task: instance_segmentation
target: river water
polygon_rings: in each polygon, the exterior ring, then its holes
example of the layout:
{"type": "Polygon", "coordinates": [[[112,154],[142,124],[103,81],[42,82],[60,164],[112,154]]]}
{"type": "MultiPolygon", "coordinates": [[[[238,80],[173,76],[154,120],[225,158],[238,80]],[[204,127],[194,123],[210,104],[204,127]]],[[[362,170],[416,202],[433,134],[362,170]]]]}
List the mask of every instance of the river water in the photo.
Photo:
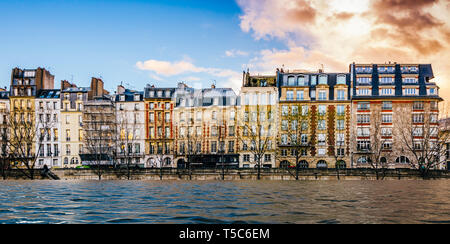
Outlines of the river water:
{"type": "Polygon", "coordinates": [[[211,181],[57,181],[0,181],[0,223],[172,223],[176,224],[235,223],[263,224],[270,223],[436,223],[450,223],[450,180],[420,181],[399,180],[401,181],[235,181],[231,182],[211,181]]]}

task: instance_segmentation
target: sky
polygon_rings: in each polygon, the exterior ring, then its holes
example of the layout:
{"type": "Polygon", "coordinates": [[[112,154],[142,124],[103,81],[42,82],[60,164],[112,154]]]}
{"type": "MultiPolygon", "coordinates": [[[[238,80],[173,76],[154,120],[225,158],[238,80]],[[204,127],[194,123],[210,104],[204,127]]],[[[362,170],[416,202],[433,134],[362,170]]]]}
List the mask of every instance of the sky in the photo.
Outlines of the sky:
{"type": "Polygon", "coordinates": [[[78,86],[89,86],[91,77],[101,77],[105,82],[106,89],[114,92],[120,83],[131,89],[142,90],[147,83],[162,87],[172,87],[182,81],[195,88],[208,87],[213,83],[220,87],[231,87],[238,90],[242,83],[242,71],[249,69],[252,74],[274,74],[276,68],[317,70],[323,65],[326,72],[348,72],[349,63],[384,63],[388,61],[402,63],[432,63],[435,76],[435,81],[441,88],[440,93],[446,100],[450,99],[450,37],[450,0],[213,0],[159,0],[61,1],[42,0],[38,1],[0,1],[0,87],[9,86],[11,69],[15,67],[26,68],[46,67],[55,75],[55,87],[60,87],[60,80],[74,81],[78,86]]]}

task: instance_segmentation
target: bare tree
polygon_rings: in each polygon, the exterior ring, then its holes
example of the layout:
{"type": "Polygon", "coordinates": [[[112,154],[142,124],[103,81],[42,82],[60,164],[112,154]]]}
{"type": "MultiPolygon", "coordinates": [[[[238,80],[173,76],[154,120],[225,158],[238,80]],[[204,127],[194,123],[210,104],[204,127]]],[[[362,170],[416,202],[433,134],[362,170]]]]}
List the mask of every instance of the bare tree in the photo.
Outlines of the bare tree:
{"type": "Polygon", "coordinates": [[[36,120],[30,111],[25,112],[20,110],[16,110],[10,113],[8,120],[9,137],[6,144],[6,151],[9,152],[9,156],[12,167],[18,170],[26,177],[32,180],[35,178],[34,173],[36,161],[42,151],[43,153],[43,143],[44,139],[48,134],[52,126],[51,121],[47,121],[43,119],[36,120]],[[36,149],[33,145],[37,145],[36,149]]]}
{"type": "Polygon", "coordinates": [[[382,180],[385,176],[385,172],[387,168],[391,153],[392,147],[391,141],[392,135],[392,128],[382,126],[382,115],[380,111],[381,110],[377,110],[372,117],[372,121],[371,125],[370,136],[371,141],[369,149],[368,162],[375,171],[376,179],[379,180],[380,178],[380,173],[382,173],[382,180]]]}
{"type": "Polygon", "coordinates": [[[8,149],[9,137],[9,133],[7,125],[8,125],[8,115],[5,114],[3,118],[2,124],[0,127],[0,167],[2,178],[5,180],[7,177],[8,172],[10,168],[10,161],[8,149]]]}
{"type": "Polygon", "coordinates": [[[140,156],[133,152],[133,146],[137,142],[136,127],[136,120],[132,123],[129,122],[130,119],[127,112],[120,111],[119,114],[117,123],[116,144],[118,147],[115,151],[115,160],[120,170],[124,164],[125,165],[127,178],[129,181],[131,177],[131,170],[137,166],[133,163],[133,159],[140,156]]]}
{"type": "Polygon", "coordinates": [[[116,128],[116,122],[115,109],[111,100],[101,100],[99,101],[91,101],[85,104],[84,119],[82,120],[86,123],[83,124],[84,134],[83,139],[85,146],[84,148],[85,152],[85,159],[91,163],[94,167],[99,180],[100,181],[105,167],[111,166],[117,147],[115,138],[116,128]]]}
{"type": "MultiPolygon", "coordinates": [[[[310,115],[309,110],[303,110],[299,111],[299,106],[294,106],[290,108],[292,110],[289,114],[282,117],[281,126],[281,133],[283,134],[281,137],[281,141],[279,144],[278,151],[282,150],[289,150],[295,158],[295,177],[297,181],[299,178],[300,163],[303,155],[306,155],[307,151],[311,148],[311,141],[309,136],[310,115]]],[[[277,157],[282,154],[278,152],[277,157]]],[[[287,169],[290,173],[290,169],[289,167],[287,169]]],[[[280,156],[280,161],[282,158],[280,156]]]]}
{"type": "Polygon", "coordinates": [[[242,134],[238,136],[238,137],[242,144],[246,146],[248,150],[253,156],[256,163],[257,171],[257,179],[260,180],[261,178],[261,170],[263,158],[267,152],[273,150],[272,140],[273,134],[272,124],[265,122],[267,120],[266,113],[261,110],[261,106],[257,106],[257,110],[252,112],[251,118],[244,116],[244,120],[240,123],[242,134]],[[264,119],[261,118],[261,112],[263,112],[264,119]]]}
{"type": "MultiPolygon", "coordinates": [[[[401,126],[398,126],[398,133],[402,144],[402,148],[412,156],[412,160],[408,160],[411,167],[419,170],[424,179],[428,178],[431,170],[436,168],[446,160],[445,156],[447,152],[446,145],[450,135],[449,133],[439,133],[439,128],[437,106],[423,107],[423,103],[418,102],[414,104],[415,109],[423,112],[417,112],[411,113],[411,109],[404,107],[399,112],[399,116],[401,126]]],[[[442,125],[441,126],[446,127],[446,125],[442,125]]]]}

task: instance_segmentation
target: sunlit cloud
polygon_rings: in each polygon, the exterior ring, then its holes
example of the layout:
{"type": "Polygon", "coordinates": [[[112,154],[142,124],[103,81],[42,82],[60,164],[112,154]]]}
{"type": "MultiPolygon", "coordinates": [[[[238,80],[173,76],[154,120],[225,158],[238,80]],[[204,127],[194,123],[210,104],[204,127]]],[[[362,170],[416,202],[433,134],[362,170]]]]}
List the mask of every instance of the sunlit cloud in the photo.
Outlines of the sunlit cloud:
{"type": "MultiPolygon", "coordinates": [[[[211,80],[217,80],[218,85],[225,87],[231,87],[236,90],[239,89],[240,83],[241,85],[242,74],[233,70],[228,69],[216,68],[212,68],[202,67],[196,66],[190,58],[186,56],[183,60],[171,62],[169,61],[154,60],[152,59],[144,61],[139,61],[136,63],[136,67],[141,70],[149,71],[152,73],[149,75],[156,77],[162,76],[167,77],[173,77],[178,75],[189,74],[198,74],[202,73],[211,76],[211,80]]],[[[201,80],[197,77],[192,76],[188,76],[185,81],[198,81],[201,80]]]]}
{"type": "Polygon", "coordinates": [[[411,63],[432,63],[435,76],[435,80],[441,88],[441,94],[446,100],[450,99],[450,86],[447,81],[450,77],[450,19],[450,0],[291,0],[236,0],[243,12],[240,18],[240,26],[242,31],[250,33],[256,40],[273,39],[280,41],[285,44],[285,49],[269,49],[261,50],[256,57],[252,58],[247,66],[255,72],[273,74],[275,70],[283,65],[290,69],[310,69],[317,70],[323,64],[327,72],[347,72],[349,63],[384,63],[389,61],[411,63]]]}

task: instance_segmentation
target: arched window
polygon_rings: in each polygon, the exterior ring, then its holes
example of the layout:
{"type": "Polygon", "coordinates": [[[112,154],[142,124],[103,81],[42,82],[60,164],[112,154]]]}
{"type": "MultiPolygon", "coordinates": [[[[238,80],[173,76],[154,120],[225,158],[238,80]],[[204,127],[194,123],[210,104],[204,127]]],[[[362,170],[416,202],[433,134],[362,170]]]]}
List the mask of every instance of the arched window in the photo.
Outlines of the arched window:
{"type": "Polygon", "coordinates": [[[285,160],[281,162],[280,163],[280,168],[286,169],[290,166],[290,162],[286,160],[285,160]]]}
{"type": "Polygon", "coordinates": [[[298,86],[307,86],[307,76],[299,75],[301,76],[298,76],[297,80],[298,84],[298,86]]]}
{"type": "Polygon", "coordinates": [[[288,79],[288,86],[295,86],[295,77],[293,76],[289,76],[288,79]]]}
{"type": "Polygon", "coordinates": [[[183,169],[186,168],[187,164],[186,166],[186,163],[184,159],[179,159],[177,162],[177,168],[183,169]]]}
{"type": "Polygon", "coordinates": [[[387,159],[384,157],[383,156],[380,160],[381,164],[387,164],[387,159]]]}
{"type": "Polygon", "coordinates": [[[368,156],[362,156],[358,158],[357,163],[360,164],[366,164],[372,161],[371,160],[368,156]]]}
{"type": "Polygon", "coordinates": [[[171,158],[165,158],[164,161],[164,166],[170,166],[171,164],[171,158]]]}
{"type": "Polygon", "coordinates": [[[336,168],[341,169],[345,169],[346,167],[346,162],[342,160],[338,161],[336,164],[336,168]]]}
{"type": "Polygon", "coordinates": [[[407,157],[403,156],[400,157],[399,156],[396,160],[396,163],[405,164],[409,164],[410,162],[410,161],[407,157]]]}
{"type": "Polygon", "coordinates": [[[301,168],[305,168],[303,169],[309,168],[309,165],[307,161],[303,160],[299,162],[298,167],[301,168]]]}
{"type": "Polygon", "coordinates": [[[327,161],[321,160],[317,163],[316,167],[319,168],[328,168],[328,166],[326,162],[327,161]]]}

